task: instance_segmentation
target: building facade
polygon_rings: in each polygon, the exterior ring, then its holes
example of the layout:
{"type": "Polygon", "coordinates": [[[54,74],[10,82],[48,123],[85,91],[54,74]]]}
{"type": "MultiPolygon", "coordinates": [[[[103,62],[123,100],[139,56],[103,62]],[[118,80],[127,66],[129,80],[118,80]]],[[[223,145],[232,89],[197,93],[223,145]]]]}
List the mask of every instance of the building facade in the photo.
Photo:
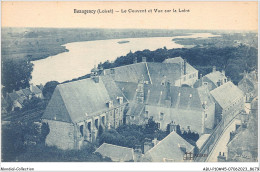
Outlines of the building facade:
{"type": "Polygon", "coordinates": [[[116,128],[123,124],[123,114],[125,106],[128,102],[113,80],[109,77],[92,76],[92,78],[82,80],[58,85],[55,90],[51,99],[42,118],[44,122],[48,123],[50,128],[50,132],[47,136],[46,141],[46,145],[54,145],[62,149],[80,149],[83,145],[96,140],[98,134],[99,134],[107,128],[116,128]]]}

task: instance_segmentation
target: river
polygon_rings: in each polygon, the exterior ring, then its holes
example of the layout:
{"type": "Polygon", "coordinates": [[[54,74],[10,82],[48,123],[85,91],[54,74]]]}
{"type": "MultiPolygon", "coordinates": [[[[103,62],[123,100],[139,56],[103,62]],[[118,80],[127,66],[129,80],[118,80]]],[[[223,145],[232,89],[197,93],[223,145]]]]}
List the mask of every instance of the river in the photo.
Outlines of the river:
{"type": "Polygon", "coordinates": [[[32,74],[32,78],[31,83],[36,84],[44,84],[49,81],[56,81],[61,82],[82,76],[88,74],[93,67],[99,63],[107,60],[112,61],[116,59],[117,57],[125,55],[131,51],[133,52],[140,51],[147,49],[152,51],[161,48],[166,47],[167,49],[178,48],[183,48],[184,46],[176,43],[171,39],[176,38],[207,38],[217,36],[209,33],[197,33],[186,36],[166,37],[137,38],[115,39],[78,42],[69,43],[64,45],[70,51],[61,53],[57,55],[48,57],[44,59],[33,61],[34,67],[32,74]],[[127,43],[119,44],[118,41],[130,41],[127,43]]]}

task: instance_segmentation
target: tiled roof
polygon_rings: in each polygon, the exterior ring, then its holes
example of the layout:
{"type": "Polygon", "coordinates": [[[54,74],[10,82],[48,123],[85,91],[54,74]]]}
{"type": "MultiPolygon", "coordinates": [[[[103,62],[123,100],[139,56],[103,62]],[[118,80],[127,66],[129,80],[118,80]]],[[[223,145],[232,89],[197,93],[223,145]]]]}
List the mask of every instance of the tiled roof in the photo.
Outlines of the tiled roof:
{"type": "Polygon", "coordinates": [[[31,95],[32,94],[29,88],[25,88],[27,89],[22,89],[23,93],[27,96],[31,95]]]}
{"type": "Polygon", "coordinates": [[[214,71],[216,72],[212,72],[204,76],[206,77],[210,80],[216,85],[214,86],[217,86],[217,82],[220,80],[227,79],[225,75],[222,73],[218,71],[214,71]]]}
{"type": "Polygon", "coordinates": [[[126,97],[129,100],[133,100],[135,98],[137,86],[137,83],[123,82],[116,82],[117,85],[126,97]]]}
{"type": "Polygon", "coordinates": [[[194,146],[193,146],[186,141],[180,136],[175,132],[173,131],[156,145],[151,149],[147,152],[145,153],[144,158],[144,159],[148,159],[153,162],[162,162],[166,160],[164,159],[169,159],[178,162],[183,161],[183,158],[185,154],[185,152],[180,149],[180,146],[184,146],[186,148],[186,152],[192,152],[194,148],[194,146]]]}
{"type": "Polygon", "coordinates": [[[254,87],[255,88],[253,83],[247,78],[243,78],[238,84],[238,86],[244,93],[248,93],[254,91],[254,87]]]}
{"type": "Polygon", "coordinates": [[[32,86],[31,91],[33,93],[38,94],[43,92],[36,86],[32,86]]]}
{"type": "Polygon", "coordinates": [[[150,81],[147,70],[146,65],[146,63],[135,63],[137,64],[132,64],[118,67],[111,69],[105,69],[103,72],[104,75],[110,75],[115,81],[122,82],[131,82],[138,83],[138,81],[142,76],[144,79],[144,81],[150,81]]]}
{"type": "MultiPolygon", "coordinates": [[[[131,102],[133,103],[130,103],[129,107],[129,111],[127,113],[128,116],[138,116],[142,115],[143,110],[144,112],[144,107],[145,105],[141,103],[131,102]]],[[[142,120],[138,118],[137,120],[142,120]]]]}
{"type": "Polygon", "coordinates": [[[23,89],[16,91],[17,95],[20,97],[25,96],[24,92],[21,90],[23,89]]]}
{"type": "Polygon", "coordinates": [[[161,63],[145,62],[141,62],[143,63],[139,63],[122,66],[111,69],[106,69],[103,71],[103,75],[110,75],[115,81],[120,82],[129,82],[138,83],[138,82],[142,77],[146,83],[151,84],[160,84],[162,81],[164,77],[172,83],[176,80],[180,78],[181,74],[180,68],[179,64],[171,63],[161,63]]]}
{"type": "MultiPolygon", "coordinates": [[[[115,107],[119,105],[118,97],[123,97],[123,101],[126,102],[126,99],[120,90],[116,85],[114,81],[108,76],[101,76],[98,83],[97,83],[91,78],[86,79],[67,83],[58,85],[56,88],[43,116],[43,118],[48,119],[53,119],[54,114],[58,115],[62,114],[66,115],[65,122],[77,122],[82,121],[90,116],[94,115],[99,112],[102,112],[108,110],[107,102],[112,100],[115,107]],[[66,116],[69,115],[69,117],[66,116]]],[[[64,121],[62,117],[58,119],[56,116],[56,119],[64,121]]]]}
{"type": "Polygon", "coordinates": [[[210,93],[210,92],[207,87],[208,86],[203,86],[198,88],[197,88],[201,103],[201,104],[206,103],[208,104],[206,105],[209,105],[214,104],[214,100],[211,94],[210,93]]]}
{"type": "Polygon", "coordinates": [[[94,152],[96,152],[100,153],[103,157],[107,157],[111,158],[112,161],[121,162],[129,161],[134,160],[134,150],[131,148],[124,147],[110,144],[106,143],[104,143],[94,152]]]}
{"type": "Polygon", "coordinates": [[[19,97],[17,93],[15,92],[11,92],[13,93],[8,93],[8,95],[10,99],[12,102],[18,99],[19,97]]]}
{"type": "MultiPolygon", "coordinates": [[[[201,103],[199,95],[197,89],[186,87],[181,87],[171,86],[170,88],[170,92],[169,96],[171,97],[171,107],[175,108],[188,109],[201,109],[201,103]]],[[[145,85],[145,103],[149,105],[166,106],[166,102],[167,92],[166,86],[160,85],[145,85]]]]}
{"type": "Polygon", "coordinates": [[[179,79],[181,75],[181,70],[179,64],[169,63],[147,63],[147,66],[152,83],[153,84],[161,84],[161,83],[164,78],[164,77],[173,84],[175,83],[175,81],[179,79]]]}
{"type": "Polygon", "coordinates": [[[210,134],[203,134],[203,136],[202,134],[198,140],[197,140],[196,144],[198,148],[199,149],[200,149],[208,138],[209,138],[210,134]]]}
{"type": "Polygon", "coordinates": [[[230,81],[218,87],[210,92],[214,98],[223,109],[231,105],[236,100],[243,97],[243,92],[235,85],[230,81]]]}
{"type": "Polygon", "coordinates": [[[162,62],[164,63],[179,63],[184,61],[182,57],[178,56],[180,57],[177,57],[166,59],[162,62]]]}
{"type": "MultiPolygon", "coordinates": [[[[177,64],[185,62],[183,61],[185,60],[181,57],[176,57],[172,58],[166,59],[162,62],[165,63],[176,63],[177,64]]],[[[188,73],[192,73],[198,70],[195,69],[195,68],[188,63],[186,61],[186,72],[188,73]]]]}

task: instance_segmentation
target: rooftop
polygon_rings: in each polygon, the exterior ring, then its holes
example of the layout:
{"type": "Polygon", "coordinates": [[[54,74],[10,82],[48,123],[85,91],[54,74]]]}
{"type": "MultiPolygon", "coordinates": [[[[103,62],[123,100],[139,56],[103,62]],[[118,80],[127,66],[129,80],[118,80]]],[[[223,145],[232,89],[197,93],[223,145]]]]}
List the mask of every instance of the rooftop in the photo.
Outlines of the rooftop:
{"type": "Polygon", "coordinates": [[[211,91],[210,92],[214,98],[219,104],[223,109],[229,106],[236,100],[243,97],[243,92],[235,85],[230,81],[226,83],[225,83],[222,85],[211,91]]]}
{"type": "Polygon", "coordinates": [[[186,141],[180,136],[175,132],[172,132],[167,136],[151,149],[145,153],[144,159],[148,159],[153,162],[161,162],[165,160],[166,159],[170,159],[178,162],[183,161],[183,158],[185,154],[185,152],[192,152],[194,148],[194,146],[193,146],[186,141]],[[187,151],[183,151],[180,147],[180,146],[185,148],[186,150],[187,151]]]}
{"type": "Polygon", "coordinates": [[[113,80],[108,76],[103,76],[99,78],[99,82],[97,83],[91,78],[81,80],[58,85],[56,88],[43,116],[44,119],[54,119],[54,115],[56,118],[56,120],[67,122],[73,122],[73,123],[81,121],[99,112],[105,111],[108,109],[107,102],[112,100],[114,106],[119,106],[118,97],[123,97],[124,104],[127,100],[126,99],[113,80]]]}
{"type": "Polygon", "coordinates": [[[134,152],[133,148],[129,148],[115,145],[106,143],[104,143],[94,152],[96,152],[100,153],[103,157],[107,157],[111,158],[112,161],[121,162],[129,161],[134,160],[134,152]]]}

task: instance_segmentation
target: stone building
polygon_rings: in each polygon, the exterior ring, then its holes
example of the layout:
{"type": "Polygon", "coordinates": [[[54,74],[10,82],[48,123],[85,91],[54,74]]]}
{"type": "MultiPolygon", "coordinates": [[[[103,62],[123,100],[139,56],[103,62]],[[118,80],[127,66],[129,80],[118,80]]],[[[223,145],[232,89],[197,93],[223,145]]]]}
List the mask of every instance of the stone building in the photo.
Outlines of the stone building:
{"type": "Polygon", "coordinates": [[[216,103],[216,115],[215,113],[216,120],[216,124],[222,119],[224,119],[224,126],[230,122],[235,116],[236,115],[243,110],[244,110],[244,93],[235,85],[230,81],[228,81],[210,92],[214,99],[216,103]]]}
{"type": "MultiPolygon", "coordinates": [[[[126,115],[126,119],[127,123],[132,124],[136,124],[141,125],[147,123],[148,119],[152,117],[154,121],[158,123],[161,130],[166,130],[168,124],[173,121],[177,124],[179,124],[182,128],[196,132],[200,134],[204,133],[209,129],[213,129],[214,125],[215,111],[215,105],[214,101],[206,87],[201,87],[197,89],[193,88],[185,87],[180,87],[172,86],[169,82],[165,85],[157,85],[145,84],[136,89],[136,96],[130,104],[130,108],[126,115]],[[141,101],[138,97],[138,92],[142,92],[142,96],[141,101]]],[[[137,84],[141,85],[141,83],[137,84]]]]}
{"type": "Polygon", "coordinates": [[[46,145],[54,145],[62,149],[79,149],[86,143],[95,141],[98,134],[100,132],[107,128],[116,128],[123,124],[123,114],[125,106],[128,102],[128,101],[114,82],[113,79],[108,76],[97,76],[94,70],[92,73],[92,77],[90,78],[58,85],[55,90],[42,118],[44,122],[49,123],[50,131],[46,138],[46,145]]]}
{"type": "Polygon", "coordinates": [[[181,68],[181,74],[180,78],[176,80],[174,85],[177,86],[183,86],[187,85],[189,86],[193,86],[193,85],[198,79],[198,70],[197,70],[193,67],[185,60],[180,57],[176,57],[174,58],[170,58],[163,61],[163,63],[175,64],[179,64],[179,65],[181,68]]]}
{"type": "Polygon", "coordinates": [[[238,84],[238,87],[244,92],[245,96],[245,101],[246,103],[250,103],[253,99],[254,98],[257,96],[258,92],[258,85],[257,81],[258,83],[257,72],[255,71],[253,71],[249,73],[245,72],[244,71],[244,75],[242,79],[238,84]]]}
{"type": "Polygon", "coordinates": [[[112,77],[116,82],[125,82],[130,83],[128,82],[137,83],[142,76],[145,84],[160,85],[165,85],[168,80],[171,84],[176,86],[187,85],[192,86],[198,78],[198,70],[195,69],[189,64],[180,57],[172,58],[177,60],[168,59],[161,63],[150,62],[146,62],[146,58],[144,57],[142,63],[135,63],[128,65],[103,70],[102,75],[108,75],[112,77]]]}
{"type": "Polygon", "coordinates": [[[225,76],[225,72],[223,69],[221,72],[216,70],[216,68],[217,67],[213,66],[212,72],[204,76],[200,75],[199,81],[198,79],[194,84],[194,88],[202,87],[200,86],[206,85],[210,91],[213,90],[218,87],[222,85],[228,81],[227,77],[225,76]]]}
{"type": "Polygon", "coordinates": [[[25,100],[29,100],[33,97],[41,98],[42,100],[43,96],[41,89],[39,89],[39,87],[32,84],[31,83],[29,88],[22,89],[22,88],[17,91],[13,90],[13,92],[9,93],[7,93],[6,98],[6,100],[12,111],[16,108],[20,108],[20,109],[24,106],[23,104],[25,100]]]}

